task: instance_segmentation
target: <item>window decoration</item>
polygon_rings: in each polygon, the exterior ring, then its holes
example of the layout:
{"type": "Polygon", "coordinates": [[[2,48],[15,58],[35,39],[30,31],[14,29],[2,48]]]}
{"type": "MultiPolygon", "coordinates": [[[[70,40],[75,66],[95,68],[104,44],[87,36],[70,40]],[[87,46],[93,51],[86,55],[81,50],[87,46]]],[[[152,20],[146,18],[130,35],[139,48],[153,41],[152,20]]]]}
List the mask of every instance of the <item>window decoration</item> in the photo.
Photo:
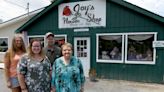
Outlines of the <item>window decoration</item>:
{"type": "Polygon", "coordinates": [[[126,50],[127,48],[125,55],[125,62],[127,63],[134,64],[132,63],[137,64],[155,64],[155,48],[153,48],[152,44],[155,39],[156,41],[156,35],[153,33],[143,33],[141,34],[127,34],[126,37],[126,50]]]}
{"type": "Polygon", "coordinates": [[[97,51],[96,55],[97,61],[98,62],[117,63],[136,64],[155,64],[156,55],[156,51],[154,47],[153,49],[153,41],[156,41],[157,37],[157,33],[153,32],[142,32],[138,33],[117,33],[101,34],[97,34],[97,48],[96,46],[97,51]]]}
{"type": "Polygon", "coordinates": [[[109,62],[122,63],[123,61],[123,50],[124,52],[123,47],[124,47],[123,44],[124,43],[123,40],[123,35],[119,34],[98,34],[97,37],[97,42],[98,40],[97,47],[97,52],[98,50],[97,57],[97,61],[100,62],[109,62]]]}

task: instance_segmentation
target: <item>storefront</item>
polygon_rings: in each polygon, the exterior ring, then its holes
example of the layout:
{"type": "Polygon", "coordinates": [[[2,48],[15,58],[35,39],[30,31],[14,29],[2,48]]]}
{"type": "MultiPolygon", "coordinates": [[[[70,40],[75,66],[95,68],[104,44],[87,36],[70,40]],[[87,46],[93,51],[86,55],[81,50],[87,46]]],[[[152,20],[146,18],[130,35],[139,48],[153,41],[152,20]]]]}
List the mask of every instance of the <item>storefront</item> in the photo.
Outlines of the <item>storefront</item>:
{"type": "Polygon", "coordinates": [[[67,1],[61,0],[57,0],[36,16],[34,17],[24,25],[15,31],[18,32],[22,32],[28,35],[26,38],[30,39],[35,37],[39,37],[43,42],[43,47],[45,42],[44,35],[46,32],[50,31],[54,33],[56,38],[56,42],[59,46],[65,42],[69,42],[73,44],[74,48],[74,55],[79,57],[82,61],[84,68],[86,77],[88,75],[89,69],[96,69],[99,78],[118,79],[123,80],[127,80],[147,82],[164,83],[164,63],[162,59],[164,55],[164,50],[163,46],[159,47],[155,44],[160,41],[163,42],[164,38],[164,18],[128,3],[121,0],[92,0],[94,1],[79,0],[77,3],[77,0],[71,0],[67,1]]]}

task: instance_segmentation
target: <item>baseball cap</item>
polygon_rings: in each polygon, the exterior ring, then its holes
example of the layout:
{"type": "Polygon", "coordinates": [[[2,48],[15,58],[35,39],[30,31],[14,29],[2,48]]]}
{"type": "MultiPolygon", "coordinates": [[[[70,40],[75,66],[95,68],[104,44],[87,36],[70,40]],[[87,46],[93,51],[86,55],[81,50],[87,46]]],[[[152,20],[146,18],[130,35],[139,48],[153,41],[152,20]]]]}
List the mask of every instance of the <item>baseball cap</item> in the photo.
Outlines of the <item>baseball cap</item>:
{"type": "Polygon", "coordinates": [[[46,38],[48,38],[50,36],[54,37],[54,34],[52,32],[48,32],[47,34],[46,32],[46,38]]]}

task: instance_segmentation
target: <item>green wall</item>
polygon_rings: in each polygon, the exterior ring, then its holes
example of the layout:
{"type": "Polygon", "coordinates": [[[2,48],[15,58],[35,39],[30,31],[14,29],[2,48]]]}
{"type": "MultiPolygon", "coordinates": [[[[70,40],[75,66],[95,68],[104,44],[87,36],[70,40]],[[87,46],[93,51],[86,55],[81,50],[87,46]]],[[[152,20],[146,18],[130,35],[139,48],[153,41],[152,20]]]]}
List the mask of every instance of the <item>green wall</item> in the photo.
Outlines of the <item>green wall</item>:
{"type": "MultiPolygon", "coordinates": [[[[163,24],[146,16],[138,13],[134,11],[114,3],[107,3],[107,27],[105,28],[95,29],[94,32],[99,33],[104,32],[113,33],[117,33],[136,32],[158,32],[158,38],[156,39],[160,40],[164,39],[164,29],[163,24]]],[[[156,64],[154,65],[150,65],[132,64],[121,64],[103,63],[98,63],[93,66],[96,66],[97,68],[98,74],[100,78],[108,78],[112,79],[129,80],[146,82],[151,82],[162,83],[163,81],[163,68],[164,66],[162,58],[163,57],[164,49],[160,48],[157,48],[157,55],[156,64]]],[[[95,57],[93,57],[93,60],[96,61],[95,57]]],[[[92,44],[95,44],[96,46],[96,41],[92,44]]]]}
{"type": "Polygon", "coordinates": [[[28,35],[43,35],[47,32],[50,31],[56,34],[67,34],[67,41],[73,43],[73,38],[79,36],[86,36],[91,38],[91,67],[95,67],[98,73],[98,77],[101,78],[116,79],[125,80],[129,80],[147,82],[163,83],[164,67],[163,59],[164,53],[164,48],[157,48],[157,53],[156,64],[154,65],[129,64],[121,63],[123,64],[107,63],[97,63],[96,60],[96,34],[99,33],[116,33],[137,32],[158,32],[158,40],[163,40],[164,38],[164,24],[154,19],[130,9],[122,6],[113,2],[110,2],[110,0],[107,0],[107,13],[106,17],[107,19],[107,23],[105,28],[103,27],[89,28],[89,32],[73,32],[73,29],[58,29],[58,6],[54,7],[34,22],[24,29],[28,31],[28,35]]]}

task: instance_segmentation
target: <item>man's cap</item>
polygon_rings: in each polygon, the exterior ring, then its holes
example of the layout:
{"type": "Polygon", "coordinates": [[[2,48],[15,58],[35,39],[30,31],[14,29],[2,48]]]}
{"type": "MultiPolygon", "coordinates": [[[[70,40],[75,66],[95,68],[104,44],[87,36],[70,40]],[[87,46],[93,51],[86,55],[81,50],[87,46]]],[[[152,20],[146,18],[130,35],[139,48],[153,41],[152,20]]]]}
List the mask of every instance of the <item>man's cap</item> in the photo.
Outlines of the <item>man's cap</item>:
{"type": "Polygon", "coordinates": [[[54,34],[52,32],[48,32],[47,34],[46,32],[46,38],[48,38],[50,36],[54,37],[54,34]]]}

